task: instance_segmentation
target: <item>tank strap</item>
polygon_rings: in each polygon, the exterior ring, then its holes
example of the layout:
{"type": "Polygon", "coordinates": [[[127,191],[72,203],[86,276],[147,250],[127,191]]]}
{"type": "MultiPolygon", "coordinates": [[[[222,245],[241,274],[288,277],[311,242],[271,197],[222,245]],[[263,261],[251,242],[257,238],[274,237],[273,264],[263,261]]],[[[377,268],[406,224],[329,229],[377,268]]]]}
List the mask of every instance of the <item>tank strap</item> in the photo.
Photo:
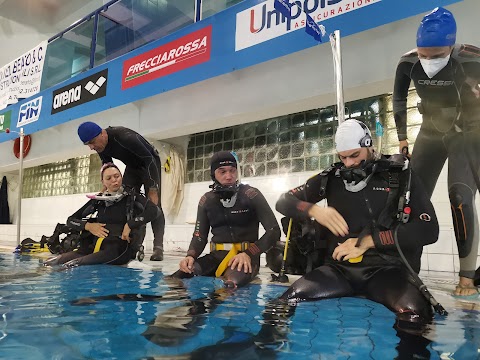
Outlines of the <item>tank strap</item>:
{"type": "Polygon", "coordinates": [[[327,185],[328,181],[328,177],[331,172],[334,171],[338,170],[343,164],[344,163],[338,162],[333,164],[329,167],[324,170],[320,173],[321,179],[319,194],[320,196],[324,197],[326,194],[327,185]]]}
{"type": "Polygon", "coordinates": [[[410,209],[409,204],[410,200],[411,168],[407,158],[405,159],[405,164],[406,166],[399,170],[398,163],[393,164],[388,172],[388,184],[389,190],[386,203],[384,209],[380,214],[378,220],[379,225],[387,229],[391,229],[394,223],[397,221],[404,223],[408,222],[410,213],[410,209]]]}

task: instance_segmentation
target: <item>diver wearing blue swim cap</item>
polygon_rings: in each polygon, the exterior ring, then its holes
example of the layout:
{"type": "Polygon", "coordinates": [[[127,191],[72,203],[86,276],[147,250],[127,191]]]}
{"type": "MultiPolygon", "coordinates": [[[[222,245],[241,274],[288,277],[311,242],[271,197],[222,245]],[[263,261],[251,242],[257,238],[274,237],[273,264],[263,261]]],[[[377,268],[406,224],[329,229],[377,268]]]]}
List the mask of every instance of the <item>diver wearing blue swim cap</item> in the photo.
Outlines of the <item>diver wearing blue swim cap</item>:
{"type": "Polygon", "coordinates": [[[427,76],[432,78],[446,66],[450,59],[450,55],[452,48],[456,41],[456,22],[451,12],[441,7],[437,7],[423,18],[417,32],[417,48],[421,64],[427,76]]]}
{"type": "Polygon", "coordinates": [[[456,41],[456,33],[457,29],[456,22],[452,13],[443,7],[437,7],[423,18],[417,32],[417,47],[432,47],[453,46],[456,41]]]}
{"type": "Polygon", "coordinates": [[[408,149],[407,132],[407,97],[412,80],[421,100],[418,107],[423,119],[412,156],[412,169],[422,180],[429,195],[433,193],[437,180],[447,158],[449,159],[448,183],[453,222],[460,260],[460,281],[454,294],[461,296],[477,295],[478,291],[473,282],[475,274],[479,237],[474,197],[480,185],[478,174],[480,167],[480,102],[480,49],[474,46],[465,44],[456,44],[457,25],[453,14],[445,8],[438,7],[424,16],[417,31],[416,43],[417,47],[402,57],[397,67],[393,95],[393,106],[398,135],[400,151],[408,149]]]}

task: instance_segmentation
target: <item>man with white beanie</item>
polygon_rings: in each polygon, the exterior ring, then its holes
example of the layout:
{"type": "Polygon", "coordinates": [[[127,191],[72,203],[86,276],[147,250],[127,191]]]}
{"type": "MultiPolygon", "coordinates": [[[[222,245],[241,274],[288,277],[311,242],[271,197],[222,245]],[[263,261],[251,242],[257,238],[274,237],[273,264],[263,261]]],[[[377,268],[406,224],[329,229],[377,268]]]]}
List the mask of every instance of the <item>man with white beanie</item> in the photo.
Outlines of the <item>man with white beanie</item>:
{"type": "MultiPolygon", "coordinates": [[[[321,173],[308,179],[306,183],[282,195],[275,206],[278,212],[297,221],[305,221],[312,218],[326,228],[327,256],[324,264],[299,279],[281,296],[280,300],[286,300],[290,305],[300,301],[308,301],[342,297],[361,296],[384,305],[396,314],[398,335],[402,340],[413,331],[420,335],[423,326],[431,320],[433,315],[432,306],[419,288],[408,280],[412,275],[416,276],[420,269],[420,260],[423,246],[436,242],[438,237],[439,229],[434,209],[418,178],[411,171],[407,160],[401,154],[387,157],[375,152],[370,131],[364,123],[356,120],[345,120],[338,128],[334,139],[339,161],[321,173]],[[327,200],[328,206],[316,205],[323,199],[327,200]]],[[[412,351],[418,356],[423,356],[424,346],[414,350],[400,340],[399,352],[412,351]]],[[[423,344],[425,339],[419,335],[418,340],[423,344]]]]}

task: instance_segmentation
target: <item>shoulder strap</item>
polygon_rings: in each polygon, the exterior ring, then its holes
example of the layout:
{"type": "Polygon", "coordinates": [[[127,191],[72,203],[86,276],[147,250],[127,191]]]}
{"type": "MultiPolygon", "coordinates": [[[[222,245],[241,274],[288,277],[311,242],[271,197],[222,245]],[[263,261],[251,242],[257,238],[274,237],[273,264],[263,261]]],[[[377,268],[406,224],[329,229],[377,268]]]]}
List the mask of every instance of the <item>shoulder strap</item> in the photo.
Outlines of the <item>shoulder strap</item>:
{"type": "Polygon", "coordinates": [[[125,188],[125,190],[127,194],[126,206],[127,216],[127,221],[131,220],[134,216],[134,206],[136,197],[135,190],[134,188],[125,188]]]}
{"type": "Polygon", "coordinates": [[[320,173],[321,179],[320,187],[319,191],[319,195],[323,197],[325,196],[327,187],[328,179],[329,174],[333,171],[335,171],[340,168],[343,164],[340,162],[338,162],[333,164],[329,167],[324,170],[320,173]]]}

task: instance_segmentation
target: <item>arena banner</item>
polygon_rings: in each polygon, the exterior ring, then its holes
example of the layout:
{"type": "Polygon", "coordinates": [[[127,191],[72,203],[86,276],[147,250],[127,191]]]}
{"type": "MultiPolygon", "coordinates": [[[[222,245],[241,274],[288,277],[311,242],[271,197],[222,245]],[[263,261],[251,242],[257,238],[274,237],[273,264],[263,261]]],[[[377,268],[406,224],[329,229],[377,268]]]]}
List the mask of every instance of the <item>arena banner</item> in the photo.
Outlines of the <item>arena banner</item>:
{"type": "Polygon", "coordinates": [[[48,42],[46,40],[29,51],[14,60],[8,64],[0,68],[0,109],[4,109],[6,106],[17,103],[19,99],[24,99],[37,94],[40,90],[44,61],[48,42]]]}

